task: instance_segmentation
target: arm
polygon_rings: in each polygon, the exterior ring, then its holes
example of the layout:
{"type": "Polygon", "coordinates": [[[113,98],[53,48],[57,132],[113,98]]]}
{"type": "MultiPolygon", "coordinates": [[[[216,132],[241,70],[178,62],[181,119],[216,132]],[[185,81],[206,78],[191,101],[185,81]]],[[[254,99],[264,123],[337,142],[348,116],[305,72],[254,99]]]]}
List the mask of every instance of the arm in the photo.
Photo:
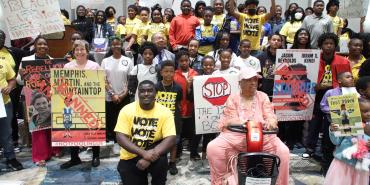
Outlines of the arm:
{"type": "Polygon", "coordinates": [[[131,153],[136,154],[144,159],[148,161],[152,161],[152,162],[158,159],[160,157],[154,154],[156,153],[152,150],[149,150],[147,151],[137,146],[131,142],[127,135],[124,134],[119,132],[116,132],[117,135],[116,136],[117,141],[121,147],[131,153]]]}
{"type": "Polygon", "coordinates": [[[275,15],[276,11],[276,5],[275,0],[271,0],[271,5],[270,12],[265,15],[265,21],[269,20],[275,15]]]}
{"type": "Polygon", "coordinates": [[[360,23],[360,33],[364,33],[364,24],[366,17],[367,16],[363,16],[362,18],[361,16],[360,23]]]}
{"type": "Polygon", "coordinates": [[[331,96],[330,91],[330,90],[326,92],[323,97],[320,103],[320,107],[323,112],[327,114],[330,114],[330,111],[328,103],[327,98],[331,96]]]}
{"type": "Polygon", "coordinates": [[[235,4],[236,4],[235,0],[229,0],[228,6],[226,6],[226,9],[230,15],[234,17],[235,17],[238,21],[240,17],[240,13],[236,11],[236,9],[235,4]]]}
{"type": "Polygon", "coordinates": [[[195,31],[195,39],[199,41],[201,47],[202,46],[209,44],[209,43],[207,39],[207,37],[202,37],[201,26],[198,26],[195,31]]]}
{"type": "Polygon", "coordinates": [[[170,45],[174,51],[175,50],[176,50],[177,45],[176,44],[175,36],[176,32],[176,20],[172,20],[170,25],[169,34],[169,39],[170,45]]]}
{"type": "Polygon", "coordinates": [[[134,34],[132,34],[129,42],[125,49],[127,51],[131,50],[131,46],[135,43],[136,37],[136,35],[134,34]]]}
{"type": "Polygon", "coordinates": [[[13,79],[7,80],[8,84],[7,87],[1,89],[1,92],[5,95],[9,95],[12,90],[16,87],[16,82],[15,78],[11,78],[13,79]]]}
{"type": "Polygon", "coordinates": [[[154,150],[158,155],[162,155],[167,153],[174,145],[175,147],[176,141],[176,136],[169,136],[165,138],[154,148],[154,150]]]}
{"type": "Polygon", "coordinates": [[[278,124],[277,118],[274,112],[273,104],[270,101],[267,95],[268,94],[263,94],[262,98],[261,98],[263,110],[262,109],[263,116],[265,123],[263,126],[268,130],[272,130],[278,128],[277,124],[278,124]]]}

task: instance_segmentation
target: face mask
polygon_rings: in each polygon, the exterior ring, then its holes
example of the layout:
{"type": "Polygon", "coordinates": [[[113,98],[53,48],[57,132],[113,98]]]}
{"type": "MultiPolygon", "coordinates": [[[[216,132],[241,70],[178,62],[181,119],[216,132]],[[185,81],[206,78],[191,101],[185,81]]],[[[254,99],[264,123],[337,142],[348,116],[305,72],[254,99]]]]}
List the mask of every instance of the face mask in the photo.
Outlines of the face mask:
{"type": "Polygon", "coordinates": [[[248,14],[251,15],[255,15],[256,13],[256,9],[248,9],[248,14]]]}
{"type": "Polygon", "coordinates": [[[295,13],[295,19],[297,20],[301,20],[301,19],[303,16],[303,14],[299,12],[297,13],[295,13]]]}

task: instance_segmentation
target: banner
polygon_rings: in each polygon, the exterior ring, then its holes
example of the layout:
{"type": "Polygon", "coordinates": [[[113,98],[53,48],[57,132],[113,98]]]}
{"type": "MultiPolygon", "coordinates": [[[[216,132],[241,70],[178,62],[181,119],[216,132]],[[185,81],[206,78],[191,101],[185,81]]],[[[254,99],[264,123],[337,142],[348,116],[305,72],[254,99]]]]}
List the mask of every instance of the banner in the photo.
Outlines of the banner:
{"type": "Polygon", "coordinates": [[[315,99],[315,88],[318,76],[318,71],[320,60],[320,50],[278,49],[276,57],[273,96],[273,102],[278,121],[287,121],[310,120],[312,117],[315,99]]]}
{"type": "Polygon", "coordinates": [[[62,68],[68,61],[64,59],[46,59],[44,60],[36,60],[22,61],[22,69],[24,69],[24,73],[23,77],[24,83],[24,87],[23,89],[25,97],[26,105],[26,115],[28,116],[29,124],[29,128],[30,132],[51,128],[51,121],[50,92],[51,88],[50,83],[50,68],[62,68]]]}
{"type": "Polygon", "coordinates": [[[366,16],[369,3],[369,0],[339,0],[340,4],[338,12],[338,16],[342,18],[359,18],[365,16],[366,16]]]}
{"type": "Polygon", "coordinates": [[[36,36],[42,34],[46,34],[58,32],[61,32],[65,30],[60,10],[59,1],[57,0],[4,0],[1,4],[5,17],[4,19],[8,28],[11,40],[28,37],[36,36]]]}
{"type": "Polygon", "coordinates": [[[353,136],[365,134],[362,125],[361,113],[360,112],[358,100],[358,94],[348,94],[350,95],[345,95],[328,97],[329,108],[330,110],[331,122],[339,125],[339,130],[333,133],[337,136],[353,136]]]}
{"type": "Polygon", "coordinates": [[[193,81],[194,93],[194,98],[195,116],[196,134],[200,134],[213,133],[219,132],[218,125],[219,120],[225,106],[225,104],[229,96],[232,94],[240,92],[238,79],[238,75],[206,75],[204,76],[195,76],[193,81]]]}
{"type": "Polygon", "coordinates": [[[101,146],[105,145],[106,140],[105,123],[105,72],[102,70],[82,70],[56,69],[51,71],[51,77],[52,95],[51,99],[52,105],[52,146],[101,146]]]}

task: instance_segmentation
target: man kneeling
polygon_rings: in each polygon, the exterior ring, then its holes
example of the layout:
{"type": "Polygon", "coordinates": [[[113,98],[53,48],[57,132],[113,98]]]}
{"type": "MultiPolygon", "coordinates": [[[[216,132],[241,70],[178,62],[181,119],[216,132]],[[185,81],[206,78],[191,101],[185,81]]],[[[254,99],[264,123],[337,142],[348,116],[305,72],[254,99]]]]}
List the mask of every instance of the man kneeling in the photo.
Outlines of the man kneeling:
{"type": "Polygon", "coordinates": [[[146,80],[140,83],[138,87],[138,92],[139,102],[136,101],[124,107],[120,112],[115,129],[117,141],[121,147],[120,156],[120,161],[117,168],[122,180],[123,185],[147,185],[148,182],[147,176],[150,172],[152,179],[151,185],[165,185],[168,167],[167,152],[175,145],[176,139],[176,133],[173,114],[169,109],[155,102],[156,90],[153,82],[146,80]]]}

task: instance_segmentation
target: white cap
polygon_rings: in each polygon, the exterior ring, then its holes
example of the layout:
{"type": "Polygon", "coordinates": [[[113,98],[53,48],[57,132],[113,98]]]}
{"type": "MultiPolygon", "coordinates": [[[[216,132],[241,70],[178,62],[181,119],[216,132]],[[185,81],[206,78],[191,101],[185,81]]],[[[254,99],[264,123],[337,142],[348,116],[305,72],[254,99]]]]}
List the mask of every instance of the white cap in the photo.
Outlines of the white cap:
{"type": "Polygon", "coordinates": [[[239,77],[239,81],[243,80],[244,79],[249,79],[256,76],[258,78],[262,78],[262,76],[258,74],[256,70],[250,67],[244,67],[240,70],[239,77]]]}

